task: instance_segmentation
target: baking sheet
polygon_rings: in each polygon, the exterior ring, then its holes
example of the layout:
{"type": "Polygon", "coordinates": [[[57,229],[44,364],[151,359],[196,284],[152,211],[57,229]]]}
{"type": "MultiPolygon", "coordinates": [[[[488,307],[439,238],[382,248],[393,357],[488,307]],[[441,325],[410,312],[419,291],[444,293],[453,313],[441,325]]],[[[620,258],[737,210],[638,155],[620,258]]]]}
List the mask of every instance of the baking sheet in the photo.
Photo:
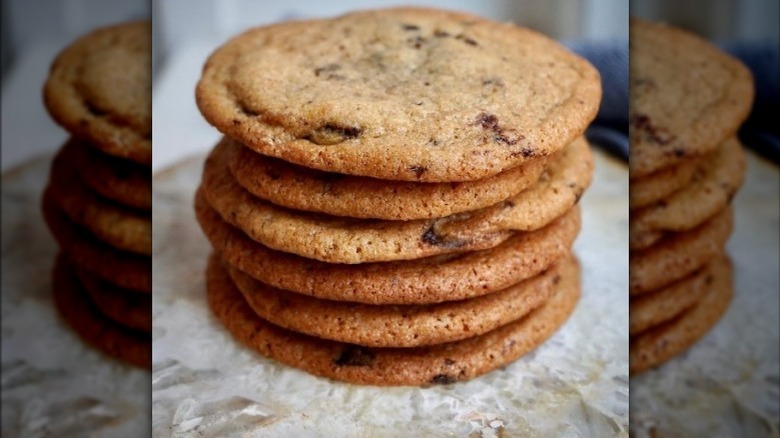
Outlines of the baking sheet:
{"type": "Polygon", "coordinates": [[[660,367],[631,378],[631,432],[635,437],[664,436],[749,437],[780,436],[780,270],[780,173],[775,165],[748,151],[748,170],[745,184],[733,200],[735,219],[734,231],[727,245],[734,269],[734,293],[730,307],[715,327],[689,350],[660,367]]]}
{"type": "Polygon", "coordinates": [[[51,292],[51,273],[57,248],[44,223],[40,211],[40,197],[48,177],[51,156],[30,161],[2,175],[2,436],[36,437],[61,436],[91,436],[120,437],[148,435],[150,427],[150,373],[115,361],[87,347],[59,318],[54,307],[51,292]]]}
{"type": "Polygon", "coordinates": [[[628,245],[627,168],[596,150],[596,172],[593,185],[583,197],[583,230],[574,247],[583,265],[583,297],[568,322],[548,342],[511,365],[468,382],[425,388],[381,388],[346,384],[312,376],[264,358],[238,345],[206,309],[203,271],[210,248],[193,216],[192,197],[199,182],[203,157],[190,159],[154,176],[154,231],[153,414],[153,430],[156,436],[221,436],[252,431],[251,436],[469,436],[480,437],[503,436],[628,436],[628,292],[628,245]]]}

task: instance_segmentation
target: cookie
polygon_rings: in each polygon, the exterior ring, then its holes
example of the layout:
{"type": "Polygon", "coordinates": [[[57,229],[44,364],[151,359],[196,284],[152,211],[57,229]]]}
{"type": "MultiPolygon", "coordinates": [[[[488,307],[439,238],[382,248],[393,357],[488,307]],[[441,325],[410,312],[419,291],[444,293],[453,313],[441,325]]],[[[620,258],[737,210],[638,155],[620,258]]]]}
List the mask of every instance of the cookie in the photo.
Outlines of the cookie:
{"type": "Polygon", "coordinates": [[[270,249],[252,240],[243,233],[227,224],[203,200],[196,200],[196,217],[207,238],[227,262],[260,281],[273,287],[324,299],[372,304],[428,304],[476,297],[500,290],[539,274],[567,256],[580,228],[580,212],[578,206],[543,229],[529,233],[517,233],[502,244],[489,250],[430,257],[416,260],[352,265],[326,263],[270,249]]]}
{"type": "Polygon", "coordinates": [[[232,175],[241,186],[254,195],[277,205],[298,210],[317,212],[338,216],[395,220],[429,219],[487,207],[517,194],[537,181],[541,175],[550,157],[541,157],[491,177],[476,181],[449,183],[423,183],[391,181],[314,170],[258,154],[225,136],[217,147],[224,149],[232,175]]]}
{"type": "Polygon", "coordinates": [[[670,234],[666,236],[647,250],[631,253],[629,261],[630,266],[629,275],[629,292],[631,296],[640,294],[663,287],[690,274],[701,267],[714,257],[722,253],[725,244],[733,227],[733,213],[731,207],[727,207],[713,218],[696,228],[687,232],[670,234]]]}
{"type": "Polygon", "coordinates": [[[670,167],[659,170],[645,177],[631,179],[629,186],[629,208],[634,209],[646,206],[652,204],[665,198],[687,185],[691,180],[696,170],[709,155],[709,154],[699,157],[690,158],[670,167]]]}
{"type": "Polygon", "coordinates": [[[227,269],[236,287],[256,314],[270,323],[286,329],[320,338],[372,347],[416,347],[451,342],[480,335],[521,318],[540,306],[552,295],[563,276],[579,276],[578,264],[573,257],[558,263],[539,275],[504,290],[473,299],[454,301],[431,305],[391,306],[381,306],[316,299],[292,292],[273,288],[257,281],[233,267],[222,265],[227,269]]]}
{"type": "Polygon", "coordinates": [[[514,230],[531,231],[542,227],[567,211],[578,202],[580,196],[590,182],[592,171],[592,156],[586,141],[576,141],[565,149],[559,159],[552,163],[538,183],[516,196],[488,208],[432,220],[400,221],[386,221],[343,218],[293,211],[276,206],[253,196],[239,185],[230,174],[223,149],[215,149],[206,161],[201,188],[195,197],[202,197],[229,223],[264,245],[274,249],[326,262],[351,264],[413,259],[440,254],[478,250],[494,247],[509,238],[514,230]]]}
{"type": "Polygon", "coordinates": [[[724,258],[725,263],[713,272],[713,278],[709,290],[701,300],[692,308],[673,320],[644,332],[631,339],[629,372],[633,375],[660,364],[679,354],[690,347],[710,330],[725,312],[729,304],[733,293],[732,274],[730,263],[724,258]]]}
{"type": "Polygon", "coordinates": [[[69,142],[56,155],[52,164],[49,184],[46,189],[47,194],[68,217],[71,221],[85,228],[100,240],[121,250],[151,256],[152,244],[152,228],[150,215],[115,204],[94,194],[81,182],[74,165],[74,148],[79,146],[69,142]]]}
{"type": "Polygon", "coordinates": [[[753,81],[749,70],[737,60],[724,53],[712,44],[688,32],[665,25],[630,19],[630,61],[629,72],[630,82],[629,129],[630,144],[629,159],[630,178],[642,178],[655,172],[675,165],[687,158],[702,156],[714,150],[725,139],[733,136],[750,111],[754,95],[753,81]]]}
{"type": "Polygon", "coordinates": [[[547,37],[509,23],[497,23],[467,14],[420,8],[398,8],[351,13],[336,18],[288,22],[250,30],[230,40],[214,52],[207,61],[196,90],[197,105],[205,118],[217,129],[262,154],[323,171],[403,181],[447,182],[483,179],[542,156],[550,155],[579,137],[596,115],[601,95],[600,76],[590,64],[547,37]]]}
{"type": "Polygon", "coordinates": [[[83,183],[93,191],[106,198],[128,207],[146,211],[150,211],[152,207],[152,186],[151,169],[126,160],[113,157],[100,152],[86,143],[72,137],[68,143],[75,143],[73,160],[79,177],[83,183]]]}
{"type": "Polygon", "coordinates": [[[206,275],[207,300],[213,313],[237,341],[260,354],[287,365],[301,369],[315,375],[348,382],[383,386],[444,384],[470,379],[505,365],[534,349],[548,338],[562,325],[574,308],[579,298],[579,276],[562,276],[555,294],[541,307],[519,320],[484,334],[456,342],[416,348],[371,348],[316,338],[283,329],[267,322],[256,315],[243,298],[220,263],[210,263],[206,275]]]}
{"type": "Polygon", "coordinates": [[[127,329],[115,323],[104,316],[95,308],[86,293],[82,289],[75,276],[73,267],[62,253],[57,259],[53,275],[53,288],[55,305],[60,315],[84,342],[110,356],[138,367],[151,369],[151,334],[127,329]]]}
{"type": "MultiPolygon", "coordinates": [[[[649,248],[667,235],[673,235],[674,233],[659,231],[647,231],[642,233],[634,233],[633,235],[629,231],[629,251],[640,251],[649,248]]],[[[629,221],[629,230],[631,230],[631,224],[629,221]]]]}
{"type": "Polygon", "coordinates": [[[45,222],[64,253],[71,262],[86,269],[90,272],[111,283],[124,288],[138,291],[147,292],[151,291],[151,258],[127,252],[120,251],[94,238],[91,234],[72,223],[60,209],[47,192],[43,195],[42,208],[45,222]]]}
{"type": "Polygon", "coordinates": [[[105,316],[117,323],[131,329],[151,333],[151,319],[152,307],[151,294],[123,289],[103,280],[80,267],[73,265],[79,282],[90,297],[96,309],[105,316]]]}
{"type": "Polygon", "coordinates": [[[151,133],[151,26],[149,22],[134,22],[99,29],[80,38],[61,52],[53,62],[44,87],[44,102],[51,116],[70,133],[85,140],[107,154],[125,158],[149,166],[152,158],[151,133]]]}
{"type": "Polygon", "coordinates": [[[728,259],[723,256],[717,256],[691,275],[673,284],[658,290],[632,298],[630,302],[630,314],[629,335],[633,336],[647,329],[672,319],[698,302],[712,286],[717,271],[730,269],[728,259]]]}
{"type": "Polygon", "coordinates": [[[635,239],[643,239],[644,234],[665,231],[681,232],[694,228],[721,211],[728,205],[744,179],[746,165],[744,153],[740,144],[734,137],[723,143],[711,158],[703,163],[700,170],[695,174],[691,183],[671,196],[645,208],[632,211],[630,215],[630,241],[633,248],[635,239]]]}

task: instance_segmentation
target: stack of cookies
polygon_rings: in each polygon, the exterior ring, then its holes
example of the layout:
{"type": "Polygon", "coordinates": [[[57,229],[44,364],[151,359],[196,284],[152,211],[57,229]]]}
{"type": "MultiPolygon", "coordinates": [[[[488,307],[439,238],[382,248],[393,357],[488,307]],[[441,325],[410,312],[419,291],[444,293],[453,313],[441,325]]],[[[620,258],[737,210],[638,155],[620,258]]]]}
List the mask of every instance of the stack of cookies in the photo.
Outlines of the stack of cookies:
{"type": "Polygon", "coordinates": [[[54,271],[53,286],[56,305],[62,316],[86,342],[112,356],[141,367],[149,367],[151,362],[151,30],[149,23],[130,23],[97,30],[79,39],[60,53],[53,63],[44,90],[45,104],[52,117],[72,135],[54,158],[49,183],[43,196],[43,211],[45,219],[60,248],[54,271]]]}
{"type": "Polygon", "coordinates": [[[195,199],[196,217],[215,250],[207,267],[207,295],[212,312],[240,342],[263,355],[317,375],[350,382],[381,385],[422,385],[448,383],[472,378],[513,361],[542,343],[568,318],[580,296],[579,267],[570,249],[580,227],[579,199],[591,180],[594,162],[582,134],[597,112],[601,93],[599,76],[594,68],[553,41],[528,30],[454,12],[408,8],[353,13],[332,19],[291,22],[251,30],[227,42],[208,59],[197,89],[197,103],[205,118],[226,135],[209,155],[195,199]]]}
{"type": "Polygon", "coordinates": [[[714,325],[727,308],[732,294],[731,264],[723,249],[733,226],[733,214],[729,204],[745,175],[745,156],[735,133],[749,113],[753,97],[752,77],[745,67],[707,42],[686,32],[664,25],[631,20],[630,179],[630,372],[637,373],[659,364],[688,348],[714,325]]]}

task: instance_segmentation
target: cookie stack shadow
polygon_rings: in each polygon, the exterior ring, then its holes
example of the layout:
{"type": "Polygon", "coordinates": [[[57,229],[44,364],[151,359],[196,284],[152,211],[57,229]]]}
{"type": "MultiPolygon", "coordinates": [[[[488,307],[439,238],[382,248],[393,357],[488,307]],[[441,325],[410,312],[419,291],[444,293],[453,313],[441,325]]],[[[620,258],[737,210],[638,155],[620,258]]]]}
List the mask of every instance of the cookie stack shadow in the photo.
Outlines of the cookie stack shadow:
{"type": "Polygon", "coordinates": [[[745,67],[700,38],[668,26],[631,20],[631,95],[630,268],[630,373],[635,374],[656,366],[683,352],[709,331],[726,311],[733,294],[732,267],[725,249],[734,221],[731,200],[743,182],[746,166],[743,149],[735,133],[747,115],[752,101],[752,79],[745,67]],[[674,56],[679,52],[689,56],[674,56]]]}
{"type": "MultiPolygon", "coordinates": [[[[577,203],[592,179],[593,163],[589,146],[581,135],[599,103],[598,76],[586,65],[587,88],[595,84],[597,90],[584,96],[588,109],[576,114],[581,119],[566,143],[550,144],[544,153],[527,152],[512,166],[484,172],[478,177],[458,177],[457,170],[436,176],[428,165],[385,165],[372,172],[365,163],[373,158],[362,128],[346,128],[334,122],[302,141],[314,148],[349,141],[353,150],[366,150],[361,161],[349,161],[337,171],[312,161],[282,160],[269,146],[293,135],[247,108],[225,120],[212,101],[223,97],[209,70],[223,68],[218,51],[209,61],[198,89],[198,106],[209,121],[226,134],[208,156],[194,201],[197,219],[214,249],[206,270],[207,296],[212,312],[238,341],[264,356],[316,375],[354,383],[381,385],[431,385],[466,380],[508,364],[540,345],[566,321],[580,297],[580,267],[570,248],[580,229],[580,211],[577,203]],[[247,145],[254,132],[273,132],[262,141],[247,145]]],[[[445,34],[428,26],[429,13],[445,24],[472,17],[414,9],[371,12],[336,18],[337,29],[355,22],[370,26],[380,17],[381,32],[445,34]]],[[[474,108],[466,129],[489,134],[487,142],[507,143],[506,136],[517,134],[500,126],[502,116],[474,108]]],[[[255,42],[253,34],[253,30],[228,44],[223,53],[255,42]]],[[[410,151],[415,152],[417,138],[408,137],[410,151]]],[[[326,81],[318,72],[307,81],[326,81]]],[[[453,47],[476,45],[453,41],[453,47]]]]}
{"type": "Polygon", "coordinates": [[[60,248],[53,271],[53,288],[55,304],[61,316],[86,343],[111,356],[138,367],[149,368],[151,364],[151,227],[150,56],[150,25],[138,22],[99,29],[79,39],[60,53],[53,63],[44,90],[44,99],[50,115],[72,135],[55,156],[42,201],[44,219],[60,248]]]}

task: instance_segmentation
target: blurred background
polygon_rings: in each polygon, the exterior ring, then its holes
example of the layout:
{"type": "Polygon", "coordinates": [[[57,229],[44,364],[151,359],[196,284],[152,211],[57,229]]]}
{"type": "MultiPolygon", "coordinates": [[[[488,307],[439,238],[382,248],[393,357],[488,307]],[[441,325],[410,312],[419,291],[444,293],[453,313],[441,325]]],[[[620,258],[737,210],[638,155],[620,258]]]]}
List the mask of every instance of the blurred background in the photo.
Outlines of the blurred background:
{"type": "Polygon", "coordinates": [[[66,132],[55,124],[45,111],[42,99],[42,90],[51,62],[58,53],[78,37],[98,27],[134,20],[149,19],[153,7],[148,0],[107,1],[89,0],[2,0],[2,120],[0,126],[2,134],[2,172],[6,171],[35,157],[52,153],[63,144],[67,137],[66,132]]]}

